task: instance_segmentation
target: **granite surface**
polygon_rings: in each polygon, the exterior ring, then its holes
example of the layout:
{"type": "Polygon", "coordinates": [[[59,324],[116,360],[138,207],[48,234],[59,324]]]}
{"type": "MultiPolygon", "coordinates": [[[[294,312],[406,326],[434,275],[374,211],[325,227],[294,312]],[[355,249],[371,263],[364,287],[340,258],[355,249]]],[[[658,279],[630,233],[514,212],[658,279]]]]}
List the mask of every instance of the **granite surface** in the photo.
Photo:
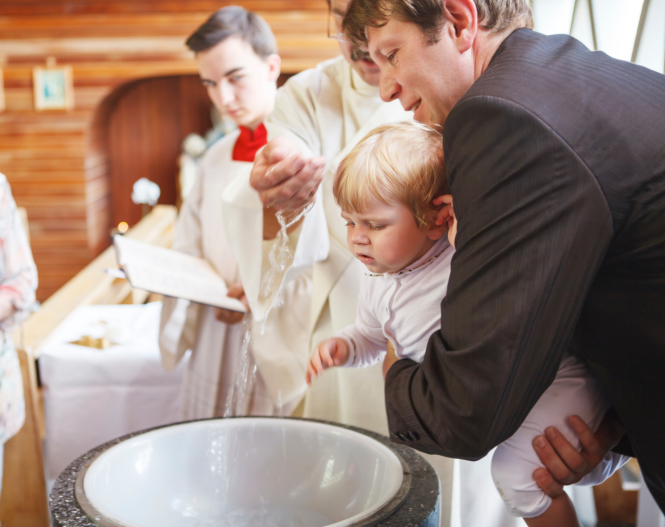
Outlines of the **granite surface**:
{"type": "MultiPolygon", "coordinates": [[[[399,494],[380,511],[371,517],[352,525],[356,527],[439,527],[439,483],[434,469],[411,448],[392,443],[388,437],[355,427],[347,426],[327,421],[308,419],[308,420],[341,427],[361,433],[374,439],[387,446],[401,459],[405,472],[404,477],[410,484],[404,485],[399,494]]],[[[76,481],[80,472],[89,466],[96,457],[113,446],[127,439],[162,427],[158,427],[127,435],[110,441],[91,450],[71,463],[57,478],[49,498],[49,503],[53,525],[57,527],[99,527],[99,523],[85,513],[76,499],[75,492],[76,481]]],[[[272,417],[264,417],[268,419],[277,419],[272,417]]]]}

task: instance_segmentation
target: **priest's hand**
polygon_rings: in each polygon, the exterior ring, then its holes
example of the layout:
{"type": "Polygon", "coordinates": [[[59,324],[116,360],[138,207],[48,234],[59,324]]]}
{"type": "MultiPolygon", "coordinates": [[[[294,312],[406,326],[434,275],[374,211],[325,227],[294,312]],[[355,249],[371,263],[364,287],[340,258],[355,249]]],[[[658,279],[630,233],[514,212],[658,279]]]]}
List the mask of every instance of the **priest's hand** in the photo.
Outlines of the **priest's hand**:
{"type": "MultiPolygon", "coordinates": [[[[240,312],[219,308],[215,308],[215,316],[218,321],[231,325],[241,322],[245,314],[240,312]]],[[[243,284],[237,283],[230,287],[227,293],[227,297],[235,298],[241,301],[245,305],[248,314],[250,310],[249,304],[244,292],[243,284]]]]}
{"type": "Polygon", "coordinates": [[[578,435],[583,449],[579,453],[555,427],[546,428],[546,435],[536,437],[533,442],[533,447],[546,468],[540,468],[533,472],[534,479],[541,489],[553,499],[563,493],[563,486],[576,483],[591,472],[602,460],[609,450],[618,444],[625,431],[624,426],[609,412],[594,435],[583,420],[577,416],[572,416],[569,420],[572,427],[578,435]]]}
{"type": "Polygon", "coordinates": [[[325,160],[321,157],[307,159],[302,155],[299,145],[293,140],[286,137],[279,137],[269,141],[266,145],[257,155],[250,176],[250,184],[257,191],[264,206],[281,210],[294,211],[301,210],[311,203],[324,175],[325,160]]]}

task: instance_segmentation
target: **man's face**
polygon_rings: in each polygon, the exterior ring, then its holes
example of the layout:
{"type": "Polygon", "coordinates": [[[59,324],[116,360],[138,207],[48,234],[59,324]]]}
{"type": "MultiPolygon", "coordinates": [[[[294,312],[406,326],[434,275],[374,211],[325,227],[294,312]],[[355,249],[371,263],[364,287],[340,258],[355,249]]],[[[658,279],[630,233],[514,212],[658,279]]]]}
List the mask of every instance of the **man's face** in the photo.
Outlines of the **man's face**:
{"type": "Polygon", "coordinates": [[[219,111],[233,120],[236,124],[254,130],[269,114],[273,108],[276,88],[275,83],[280,71],[280,61],[278,55],[271,55],[264,60],[255,53],[250,44],[238,37],[229,37],[208,50],[197,53],[197,58],[201,81],[207,89],[210,99],[219,111]]]}
{"type": "MultiPolygon", "coordinates": [[[[343,55],[353,68],[367,84],[374,86],[379,86],[380,70],[376,63],[372,60],[368,53],[353,47],[352,44],[339,42],[340,49],[343,55]]],[[[332,32],[336,33],[341,33],[343,20],[350,0],[330,0],[331,11],[333,22],[332,32]]]]}
{"type": "Polygon", "coordinates": [[[443,125],[450,111],[472,84],[474,79],[473,58],[470,52],[461,53],[457,47],[455,28],[452,22],[447,20],[439,35],[439,41],[433,44],[428,43],[417,25],[390,18],[384,27],[367,29],[369,52],[380,68],[380,92],[383,100],[388,101],[398,98],[404,109],[413,111],[416,120],[429,125],[443,125]]]}

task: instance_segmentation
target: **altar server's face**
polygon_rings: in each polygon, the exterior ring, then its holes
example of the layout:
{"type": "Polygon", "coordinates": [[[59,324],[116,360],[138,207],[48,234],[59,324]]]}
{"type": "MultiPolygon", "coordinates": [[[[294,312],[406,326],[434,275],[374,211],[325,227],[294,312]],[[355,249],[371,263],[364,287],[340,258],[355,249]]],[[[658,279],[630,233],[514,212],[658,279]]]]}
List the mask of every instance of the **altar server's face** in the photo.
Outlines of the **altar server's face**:
{"type": "Polygon", "coordinates": [[[280,60],[278,55],[269,55],[265,60],[256,54],[250,44],[238,37],[232,36],[222,41],[210,49],[197,53],[197,58],[201,81],[207,89],[210,98],[218,110],[239,125],[254,130],[273,110],[276,88],[276,81],[280,72],[280,60]]]}
{"type": "Polygon", "coordinates": [[[342,217],[347,223],[347,245],[355,257],[364,264],[371,273],[392,273],[400,271],[423,256],[443,234],[443,229],[438,226],[420,229],[411,210],[400,202],[385,203],[377,198],[371,198],[363,212],[351,211],[342,211],[342,217]]]}
{"type": "MultiPolygon", "coordinates": [[[[380,70],[378,66],[372,59],[369,54],[358,49],[346,42],[339,42],[340,49],[343,55],[353,68],[367,84],[374,86],[379,86],[380,70]]],[[[334,34],[338,34],[342,32],[342,23],[350,0],[330,0],[330,6],[333,23],[330,29],[334,34]]]]}

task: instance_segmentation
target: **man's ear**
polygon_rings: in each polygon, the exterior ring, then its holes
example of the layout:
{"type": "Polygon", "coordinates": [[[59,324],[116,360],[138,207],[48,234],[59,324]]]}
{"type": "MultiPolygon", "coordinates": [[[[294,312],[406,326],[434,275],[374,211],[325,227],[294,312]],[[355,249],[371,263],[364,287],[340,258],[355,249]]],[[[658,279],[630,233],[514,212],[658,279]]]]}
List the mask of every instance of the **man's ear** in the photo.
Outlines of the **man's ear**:
{"type": "Polygon", "coordinates": [[[275,54],[271,54],[266,57],[265,61],[268,66],[269,70],[269,80],[272,82],[276,82],[281,72],[281,59],[279,55],[275,54]]]}
{"type": "Polygon", "coordinates": [[[478,30],[478,17],[476,5],[474,0],[444,0],[442,4],[443,14],[446,24],[451,32],[458,50],[462,53],[468,51],[472,46],[478,30]]]}

